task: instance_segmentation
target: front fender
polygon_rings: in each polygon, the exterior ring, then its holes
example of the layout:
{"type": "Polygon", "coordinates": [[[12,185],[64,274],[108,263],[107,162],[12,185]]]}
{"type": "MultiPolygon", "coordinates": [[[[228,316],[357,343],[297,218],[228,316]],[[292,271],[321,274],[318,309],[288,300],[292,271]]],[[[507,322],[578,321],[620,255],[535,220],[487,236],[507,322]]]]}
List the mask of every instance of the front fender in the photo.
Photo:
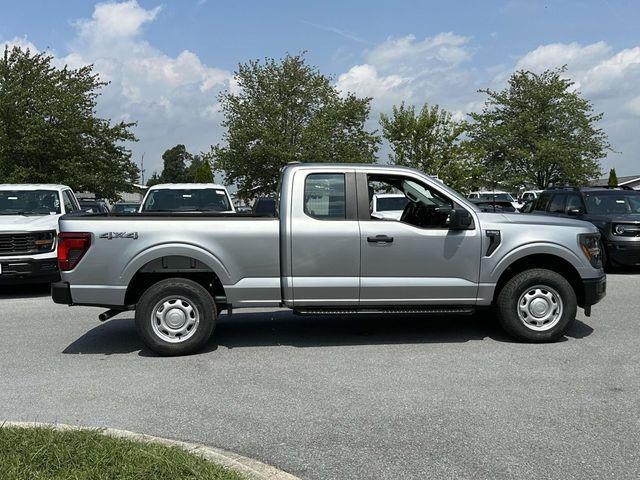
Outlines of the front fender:
{"type": "Polygon", "coordinates": [[[140,252],[131,259],[124,267],[120,275],[120,283],[128,286],[133,277],[143,266],[152,261],[167,256],[180,256],[193,258],[207,265],[217,276],[220,280],[222,284],[227,284],[232,283],[230,273],[221,261],[211,252],[196,245],[184,243],[163,243],[148,248],[140,252]]]}
{"type": "Polygon", "coordinates": [[[497,282],[500,277],[508,267],[517,261],[528,256],[542,254],[555,256],[561,258],[571,264],[581,276],[588,276],[589,270],[596,270],[589,266],[572,250],[563,245],[551,242],[535,242],[516,247],[500,257],[490,268],[488,282],[497,282]]]}

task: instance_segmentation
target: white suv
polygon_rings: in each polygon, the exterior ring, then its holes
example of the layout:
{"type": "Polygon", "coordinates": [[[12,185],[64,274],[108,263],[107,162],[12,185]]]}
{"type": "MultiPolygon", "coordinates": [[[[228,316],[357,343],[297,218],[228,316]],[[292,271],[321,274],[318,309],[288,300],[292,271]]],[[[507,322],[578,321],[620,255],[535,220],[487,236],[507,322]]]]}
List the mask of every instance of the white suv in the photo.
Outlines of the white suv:
{"type": "Polygon", "coordinates": [[[73,192],[69,187],[62,185],[38,184],[0,184],[0,284],[7,284],[29,282],[40,282],[45,283],[59,278],[56,253],[58,226],[58,220],[61,215],[80,210],[78,202],[73,192]]]}

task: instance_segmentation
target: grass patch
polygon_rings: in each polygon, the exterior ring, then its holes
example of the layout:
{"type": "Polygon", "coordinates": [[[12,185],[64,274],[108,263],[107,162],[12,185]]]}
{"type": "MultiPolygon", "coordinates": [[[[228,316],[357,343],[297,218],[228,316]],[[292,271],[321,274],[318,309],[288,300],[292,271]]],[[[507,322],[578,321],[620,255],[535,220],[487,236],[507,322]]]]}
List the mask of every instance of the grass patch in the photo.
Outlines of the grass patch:
{"type": "Polygon", "coordinates": [[[156,480],[239,480],[243,478],[238,474],[178,448],[109,437],[102,434],[97,430],[83,430],[59,431],[52,428],[21,428],[0,426],[0,479],[5,480],[156,480]]]}

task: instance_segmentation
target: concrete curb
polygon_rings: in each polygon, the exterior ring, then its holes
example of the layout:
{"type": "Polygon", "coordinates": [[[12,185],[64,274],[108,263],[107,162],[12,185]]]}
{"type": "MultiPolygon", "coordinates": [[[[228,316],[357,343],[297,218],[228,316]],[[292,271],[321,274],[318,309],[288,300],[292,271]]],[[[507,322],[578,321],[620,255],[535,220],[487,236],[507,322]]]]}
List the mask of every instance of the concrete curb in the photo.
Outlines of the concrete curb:
{"type": "Polygon", "coordinates": [[[67,430],[96,430],[107,436],[148,443],[153,443],[168,446],[177,447],[235,471],[252,480],[301,480],[300,478],[261,462],[232,452],[199,444],[174,440],[112,428],[98,428],[84,427],[55,423],[33,422],[7,422],[0,423],[0,428],[3,426],[24,428],[35,427],[47,427],[62,431],[67,430]]]}

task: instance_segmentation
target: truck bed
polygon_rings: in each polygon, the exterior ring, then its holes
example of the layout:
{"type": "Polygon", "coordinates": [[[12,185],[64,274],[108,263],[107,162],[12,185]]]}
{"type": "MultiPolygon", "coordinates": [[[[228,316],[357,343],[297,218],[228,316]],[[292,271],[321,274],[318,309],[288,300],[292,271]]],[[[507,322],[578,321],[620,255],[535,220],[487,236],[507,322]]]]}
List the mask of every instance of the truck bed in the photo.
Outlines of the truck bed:
{"type": "Polygon", "coordinates": [[[63,216],[60,220],[61,232],[88,232],[92,234],[92,245],[82,259],[82,268],[75,277],[77,281],[70,287],[74,303],[83,304],[124,305],[127,288],[135,274],[142,270],[150,272],[178,266],[186,271],[193,272],[209,270],[215,272],[223,285],[229,301],[238,306],[277,306],[280,302],[279,219],[246,214],[184,213],[153,213],[132,214],[75,214],[63,216]],[[163,249],[163,258],[149,265],[158,249],[163,249]],[[196,260],[181,264],[181,258],[196,260]],[[104,288],[105,278],[113,283],[104,288]]]}

